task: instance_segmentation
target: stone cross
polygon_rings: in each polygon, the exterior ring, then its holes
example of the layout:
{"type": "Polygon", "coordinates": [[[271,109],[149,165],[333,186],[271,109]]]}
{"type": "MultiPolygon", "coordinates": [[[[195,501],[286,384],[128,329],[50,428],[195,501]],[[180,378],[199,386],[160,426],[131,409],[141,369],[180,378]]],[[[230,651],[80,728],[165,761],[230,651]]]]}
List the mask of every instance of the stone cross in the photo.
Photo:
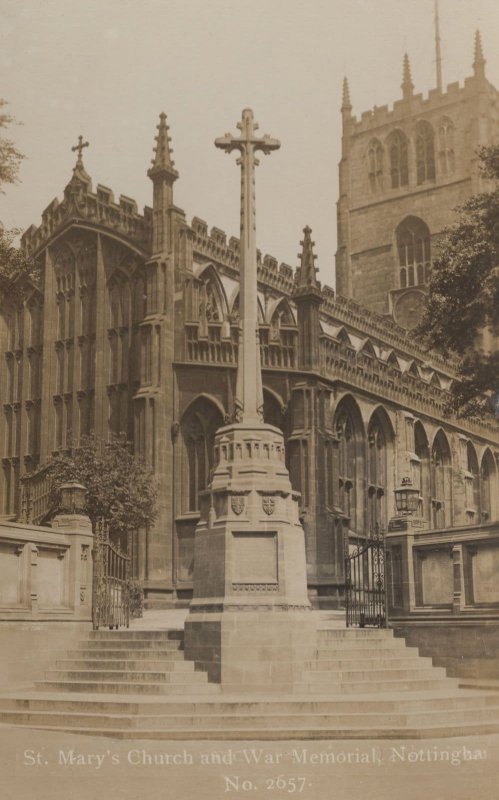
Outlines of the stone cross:
{"type": "Polygon", "coordinates": [[[83,138],[81,134],[78,140],[78,144],[72,147],[72,151],[74,152],[78,151],[78,162],[81,163],[82,161],[82,152],[84,148],[89,146],[89,142],[83,142],[83,138]]]}
{"type": "Polygon", "coordinates": [[[241,133],[238,137],[228,134],[215,140],[215,146],[229,153],[238,149],[241,154],[237,161],[241,168],[240,267],[240,316],[242,327],[240,338],[236,390],[236,422],[257,424],[263,421],[263,403],[258,326],[256,226],[255,217],[255,168],[259,163],[254,153],[260,149],[266,155],[280,147],[280,141],[267,135],[259,138],[254,135],[259,126],[254,121],[252,109],[243,109],[242,120],[236,125],[241,133]]]}

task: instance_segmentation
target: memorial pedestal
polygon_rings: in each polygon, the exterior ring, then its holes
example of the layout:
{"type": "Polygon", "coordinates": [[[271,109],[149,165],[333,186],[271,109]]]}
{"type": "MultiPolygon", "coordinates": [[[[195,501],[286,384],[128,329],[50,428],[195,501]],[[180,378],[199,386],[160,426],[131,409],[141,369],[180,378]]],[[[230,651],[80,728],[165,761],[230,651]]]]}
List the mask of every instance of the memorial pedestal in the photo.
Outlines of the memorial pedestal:
{"type": "Polygon", "coordinates": [[[201,495],[201,518],[195,533],[194,592],[185,627],[185,657],[194,661],[208,671],[210,679],[228,687],[236,683],[238,688],[273,687],[288,691],[299,678],[306,656],[312,649],[315,638],[307,593],[304,533],[298,518],[297,494],[293,492],[285,464],[283,436],[279,429],[262,424],[258,427],[240,423],[225,427],[218,432],[215,443],[215,468],[210,488],[201,495]]]}

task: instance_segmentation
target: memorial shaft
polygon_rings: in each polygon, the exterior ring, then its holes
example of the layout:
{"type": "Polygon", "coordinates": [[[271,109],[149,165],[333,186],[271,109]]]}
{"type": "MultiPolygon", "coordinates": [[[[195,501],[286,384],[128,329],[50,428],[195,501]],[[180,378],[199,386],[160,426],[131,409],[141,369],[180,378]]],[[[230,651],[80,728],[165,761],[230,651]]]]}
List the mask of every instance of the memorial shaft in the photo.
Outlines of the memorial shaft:
{"type": "Polygon", "coordinates": [[[258,327],[257,273],[255,186],[255,168],[259,162],[254,153],[259,150],[267,154],[280,147],[280,142],[266,135],[260,138],[254,136],[258,126],[254,121],[252,109],[245,109],[242,114],[242,120],[238,125],[241,135],[237,137],[228,134],[215,140],[215,145],[229,153],[236,149],[241,153],[237,162],[241,169],[240,252],[240,317],[241,323],[236,390],[236,408],[235,417],[238,422],[255,423],[263,421],[263,402],[258,327]]]}

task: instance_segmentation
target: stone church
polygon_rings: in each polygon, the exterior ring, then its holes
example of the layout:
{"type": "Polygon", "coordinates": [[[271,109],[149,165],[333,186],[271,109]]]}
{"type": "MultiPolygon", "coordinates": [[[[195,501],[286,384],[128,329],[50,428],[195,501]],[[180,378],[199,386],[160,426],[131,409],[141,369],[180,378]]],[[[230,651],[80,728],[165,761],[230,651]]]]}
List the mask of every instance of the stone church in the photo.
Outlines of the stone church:
{"type": "MultiPolygon", "coordinates": [[[[499,568],[496,521],[499,517],[499,429],[493,418],[474,422],[446,415],[446,406],[455,376],[452,362],[423,351],[411,332],[420,317],[439,234],[453,220],[453,209],[483,186],[477,168],[477,147],[499,141],[499,93],[487,80],[480,38],[477,34],[472,74],[463,83],[432,89],[426,97],[415,94],[407,56],[403,65],[402,97],[391,107],[377,107],[355,118],[346,81],[343,94],[336,290],[319,284],[311,228],[302,231],[298,266],[280,263],[274,256],[258,254],[258,299],[265,420],[284,431],[292,487],[300,493],[300,514],[305,529],[309,594],[315,608],[341,607],[345,580],[343,556],[379,526],[391,537],[391,608],[407,614],[416,608],[437,612],[498,607],[499,594],[493,578],[499,568]],[[462,596],[456,601],[456,567],[462,578],[462,596]],[[404,600],[407,584],[413,597],[404,600]]],[[[126,433],[137,454],[153,466],[159,485],[159,514],[153,529],[133,533],[133,571],[144,583],[149,606],[186,602],[192,594],[193,538],[199,515],[199,493],[206,488],[213,462],[214,433],[233,416],[239,329],[239,240],[195,217],[190,221],[174,201],[175,168],[166,116],[161,113],[152,165],[147,173],[153,186],[152,205],[140,213],[134,200],[93,182],[84,168],[81,139],[76,165],[61,202],[55,198],[43,212],[41,226],[28,228],[22,242],[40,263],[40,285],[22,281],[1,296],[0,313],[2,365],[0,425],[2,514],[35,524],[48,520],[46,461],[52,454],[76,445],[81,436],[93,432],[102,439],[126,433]]]]}

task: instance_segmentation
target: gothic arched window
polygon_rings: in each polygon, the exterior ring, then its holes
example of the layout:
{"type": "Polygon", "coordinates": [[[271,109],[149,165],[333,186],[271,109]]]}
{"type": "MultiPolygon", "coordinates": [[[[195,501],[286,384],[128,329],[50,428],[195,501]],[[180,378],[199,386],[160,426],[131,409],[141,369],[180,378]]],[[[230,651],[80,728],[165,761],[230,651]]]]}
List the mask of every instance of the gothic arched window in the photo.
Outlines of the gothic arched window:
{"type": "Polygon", "coordinates": [[[347,517],[351,518],[354,511],[355,504],[356,470],[355,445],[353,424],[350,415],[342,414],[336,424],[336,432],[339,441],[338,456],[339,464],[338,485],[339,489],[338,498],[340,507],[347,517]]]}
{"type": "Polygon", "coordinates": [[[370,143],[368,149],[368,165],[369,185],[372,192],[380,191],[383,187],[383,168],[384,152],[381,142],[377,139],[373,139],[370,143]]]}
{"type": "Polygon", "coordinates": [[[351,530],[364,533],[363,526],[364,468],[365,461],[363,428],[359,410],[353,401],[347,399],[340,404],[336,413],[333,426],[336,436],[334,456],[334,467],[328,479],[333,481],[333,502],[349,519],[349,526],[351,530]]]}
{"type": "Polygon", "coordinates": [[[443,432],[439,431],[436,436],[432,447],[431,458],[431,484],[432,506],[432,524],[434,528],[442,528],[450,526],[452,521],[451,506],[451,455],[448,440],[443,432]]]}
{"type": "Polygon", "coordinates": [[[434,134],[432,126],[427,121],[421,120],[416,127],[416,162],[417,184],[420,185],[426,181],[435,179],[435,157],[434,134]]]}
{"type": "Polygon", "coordinates": [[[479,467],[475,449],[469,440],[466,445],[465,497],[466,512],[467,518],[470,523],[478,519],[479,516],[480,502],[479,467]]]}
{"type": "Polygon", "coordinates": [[[431,269],[431,254],[430,233],[428,227],[422,220],[415,217],[408,217],[397,227],[396,237],[399,260],[399,273],[400,287],[404,289],[408,286],[421,285],[428,282],[431,269]]]}
{"type": "Polygon", "coordinates": [[[209,476],[213,463],[214,438],[216,431],[223,423],[222,415],[216,406],[205,398],[198,398],[188,409],[182,420],[181,427],[182,438],[184,447],[184,478],[183,510],[187,512],[197,511],[199,507],[199,492],[207,488],[209,480],[209,476]]]}
{"type": "Polygon", "coordinates": [[[494,459],[490,450],[486,450],[481,462],[480,479],[481,521],[486,522],[494,520],[495,516],[494,511],[494,501],[497,497],[497,474],[494,459]]]}
{"type": "Polygon", "coordinates": [[[455,164],[454,135],[454,125],[452,121],[449,117],[444,117],[440,122],[438,128],[438,156],[440,172],[444,175],[448,175],[454,172],[455,164]]]}
{"type": "Polygon", "coordinates": [[[373,532],[377,524],[382,526],[385,516],[384,512],[386,492],[386,439],[382,428],[377,420],[373,420],[369,426],[368,435],[368,530],[373,532]]]}
{"type": "Polygon", "coordinates": [[[420,512],[425,519],[429,520],[429,516],[430,504],[429,500],[430,496],[430,457],[428,441],[423,425],[417,420],[414,426],[415,454],[418,459],[412,476],[414,486],[419,489],[421,500],[421,507],[420,512]]]}
{"type": "Polygon", "coordinates": [[[368,492],[367,494],[368,530],[373,531],[377,526],[386,527],[387,521],[387,498],[390,494],[388,485],[389,463],[389,450],[392,446],[393,440],[393,432],[389,421],[384,411],[379,410],[375,412],[371,419],[368,430],[367,442],[368,446],[367,475],[368,492]]]}
{"type": "Polygon", "coordinates": [[[408,185],[408,151],[407,138],[402,132],[397,130],[391,134],[388,141],[388,146],[390,163],[391,185],[393,189],[408,185]]]}

